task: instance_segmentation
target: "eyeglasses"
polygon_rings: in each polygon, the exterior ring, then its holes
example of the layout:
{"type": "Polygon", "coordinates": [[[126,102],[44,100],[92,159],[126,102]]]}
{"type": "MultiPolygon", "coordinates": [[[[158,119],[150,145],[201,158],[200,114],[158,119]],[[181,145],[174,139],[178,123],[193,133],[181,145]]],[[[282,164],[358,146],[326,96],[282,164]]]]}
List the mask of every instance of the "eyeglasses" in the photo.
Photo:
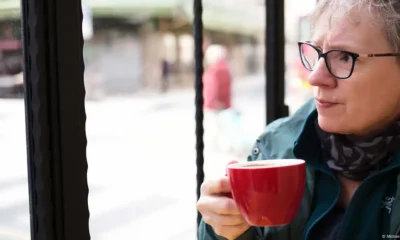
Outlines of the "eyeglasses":
{"type": "Polygon", "coordinates": [[[340,50],[331,50],[324,53],[319,49],[315,46],[314,46],[309,42],[299,42],[298,44],[299,48],[301,61],[305,68],[311,71],[315,70],[317,63],[321,57],[324,58],[327,68],[331,75],[338,79],[345,79],[349,78],[352,74],[354,70],[355,63],[357,58],[366,57],[395,57],[400,56],[400,53],[390,53],[368,54],[359,54],[351,52],[340,50]]]}

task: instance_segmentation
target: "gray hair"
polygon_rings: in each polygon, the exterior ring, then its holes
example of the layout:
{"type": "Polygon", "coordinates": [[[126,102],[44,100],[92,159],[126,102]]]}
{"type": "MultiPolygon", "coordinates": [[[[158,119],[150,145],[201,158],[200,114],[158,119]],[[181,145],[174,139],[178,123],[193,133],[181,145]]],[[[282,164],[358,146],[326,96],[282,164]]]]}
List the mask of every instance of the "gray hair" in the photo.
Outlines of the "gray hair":
{"type": "Polygon", "coordinates": [[[383,31],[391,45],[394,51],[399,52],[400,50],[400,0],[319,0],[316,8],[311,18],[311,20],[313,27],[323,14],[328,14],[331,22],[334,14],[340,13],[344,14],[352,20],[350,16],[351,9],[358,8],[362,14],[372,14],[374,21],[383,31]]]}

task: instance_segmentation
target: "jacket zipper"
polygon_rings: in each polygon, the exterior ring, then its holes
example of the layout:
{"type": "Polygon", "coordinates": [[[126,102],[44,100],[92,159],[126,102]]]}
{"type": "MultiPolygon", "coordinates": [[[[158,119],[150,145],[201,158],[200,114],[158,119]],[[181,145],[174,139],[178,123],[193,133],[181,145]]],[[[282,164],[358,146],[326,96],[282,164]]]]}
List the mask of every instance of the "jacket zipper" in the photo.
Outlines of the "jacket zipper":
{"type": "MultiPolygon", "coordinates": [[[[339,189],[339,190],[333,203],[327,210],[312,223],[305,234],[304,239],[308,240],[309,234],[311,230],[325,215],[333,209],[336,204],[337,200],[338,201],[340,194],[340,186],[339,189]]],[[[327,174],[331,177],[337,182],[337,183],[339,187],[340,185],[337,181],[337,180],[332,174],[325,170],[320,169],[320,171],[321,171],[327,174]]]]}
{"type": "MultiPolygon", "coordinates": [[[[342,221],[342,223],[345,222],[346,219],[348,214],[347,215],[348,211],[352,205],[354,199],[354,195],[355,197],[363,185],[365,185],[366,182],[371,178],[377,175],[372,175],[368,177],[358,186],[358,187],[354,193],[353,196],[350,201],[347,207],[344,215],[342,221]]],[[[339,232],[339,236],[342,237],[343,233],[343,228],[340,228],[339,232]]]]}
{"type": "MultiPolygon", "coordinates": [[[[314,226],[329,212],[333,209],[337,202],[339,198],[340,194],[340,188],[333,204],[319,217],[314,221],[308,229],[305,235],[305,238],[303,239],[308,239],[309,233],[314,226]]],[[[357,189],[353,196],[354,196],[356,195],[359,190],[365,183],[368,180],[377,175],[372,175],[372,176],[367,177],[363,182],[357,189]]],[[[322,171],[324,172],[333,178],[336,182],[337,180],[332,174],[325,170],[320,169],[320,171],[322,171]]],[[[354,197],[350,200],[350,202],[348,206],[351,206],[352,200],[353,202],[354,197]]],[[[343,223],[346,218],[346,213],[345,216],[343,218],[343,223]]],[[[400,227],[399,225],[398,231],[400,232],[400,227]]],[[[339,236],[341,236],[342,231],[341,230],[339,236]]],[[[382,173],[380,173],[376,174],[378,175],[382,173]]],[[[338,183],[339,185],[340,187],[340,183],[338,183]]],[[[347,213],[347,210],[346,211],[347,213]]]]}

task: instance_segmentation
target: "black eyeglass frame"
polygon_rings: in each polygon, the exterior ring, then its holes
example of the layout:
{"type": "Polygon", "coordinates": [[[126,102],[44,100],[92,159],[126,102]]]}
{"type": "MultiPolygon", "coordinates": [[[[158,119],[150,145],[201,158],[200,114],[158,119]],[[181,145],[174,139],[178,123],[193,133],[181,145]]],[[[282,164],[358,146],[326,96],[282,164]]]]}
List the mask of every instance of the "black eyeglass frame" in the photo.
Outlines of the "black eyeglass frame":
{"type": "Polygon", "coordinates": [[[355,64],[357,58],[361,58],[382,57],[399,57],[400,53],[378,53],[360,54],[343,50],[337,49],[333,49],[328,51],[324,53],[318,48],[315,46],[311,44],[312,43],[307,41],[305,42],[298,42],[299,52],[301,60],[302,63],[305,68],[310,71],[313,71],[313,69],[309,69],[304,62],[302,55],[302,45],[304,44],[309,46],[316,50],[318,54],[318,61],[321,57],[324,58],[325,63],[328,70],[331,75],[338,79],[346,79],[350,78],[354,70],[355,64]],[[352,59],[352,66],[349,75],[345,77],[339,77],[332,73],[332,72],[327,60],[327,55],[332,52],[339,52],[348,54],[352,59]]]}

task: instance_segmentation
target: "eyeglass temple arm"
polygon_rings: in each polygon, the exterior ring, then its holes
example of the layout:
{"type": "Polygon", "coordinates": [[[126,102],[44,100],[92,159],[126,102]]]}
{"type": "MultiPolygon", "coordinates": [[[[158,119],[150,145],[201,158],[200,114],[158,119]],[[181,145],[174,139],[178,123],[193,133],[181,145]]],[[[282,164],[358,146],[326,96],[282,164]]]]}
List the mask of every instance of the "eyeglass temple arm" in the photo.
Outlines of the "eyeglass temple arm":
{"type": "Polygon", "coordinates": [[[358,56],[363,57],[395,57],[400,56],[400,53],[380,53],[378,54],[361,54],[358,56]]]}

